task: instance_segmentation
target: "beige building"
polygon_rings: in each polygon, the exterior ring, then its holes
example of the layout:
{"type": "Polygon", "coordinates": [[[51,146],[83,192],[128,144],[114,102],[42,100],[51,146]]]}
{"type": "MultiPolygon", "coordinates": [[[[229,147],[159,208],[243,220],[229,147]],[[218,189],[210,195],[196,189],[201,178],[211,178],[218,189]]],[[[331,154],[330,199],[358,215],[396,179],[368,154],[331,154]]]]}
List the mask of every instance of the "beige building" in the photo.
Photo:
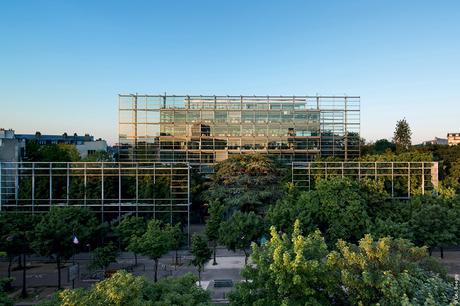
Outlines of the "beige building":
{"type": "Polygon", "coordinates": [[[451,145],[456,145],[460,144],[460,133],[449,133],[447,134],[448,144],[451,145]]]}
{"type": "Polygon", "coordinates": [[[94,141],[86,141],[81,144],[76,144],[76,148],[79,153],[81,158],[85,158],[100,151],[107,152],[107,142],[104,140],[98,139],[94,141]]]}

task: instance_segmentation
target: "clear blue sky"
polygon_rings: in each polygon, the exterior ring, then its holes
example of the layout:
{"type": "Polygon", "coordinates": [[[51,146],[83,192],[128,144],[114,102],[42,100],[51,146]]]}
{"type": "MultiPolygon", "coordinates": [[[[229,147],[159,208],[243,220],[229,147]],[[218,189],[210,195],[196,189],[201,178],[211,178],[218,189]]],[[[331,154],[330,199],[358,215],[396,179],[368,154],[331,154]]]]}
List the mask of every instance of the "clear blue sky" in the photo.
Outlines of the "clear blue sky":
{"type": "Polygon", "coordinates": [[[181,94],[260,95],[348,94],[362,96],[362,136],[369,140],[392,137],[395,122],[404,116],[410,122],[414,143],[460,130],[460,1],[389,1],[378,0],[356,1],[217,1],[18,1],[1,1],[0,11],[0,127],[15,129],[19,133],[32,133],[39,129],[42,133],[90,133],[114,143],[117,139],[117,93],[181,94]]]}

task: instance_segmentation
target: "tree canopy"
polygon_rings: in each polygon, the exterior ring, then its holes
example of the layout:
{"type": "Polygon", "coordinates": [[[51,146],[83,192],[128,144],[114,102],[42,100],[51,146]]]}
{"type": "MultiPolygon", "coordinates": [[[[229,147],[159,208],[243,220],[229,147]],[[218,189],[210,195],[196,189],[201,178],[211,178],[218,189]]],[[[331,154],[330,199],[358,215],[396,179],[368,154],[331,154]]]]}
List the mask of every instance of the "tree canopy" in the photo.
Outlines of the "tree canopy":
{"type": "Polygon", "coordinates": [[[255,212],[244,213],[237,211],[226,221],[222,222],[219,232],[219,241],[223,244],[230,250],[240,250],[244,252],[245,256],[245,263],[249,255],[248,250],[252,242],[257,241],[261,236],[263,232],[262,218],[254,213],[255,212]]]}
{"type": "Polygon", "coordinates": [[[44,214],[41,220],[35,227],[35,238],[32,244],[37,253],[43,256],[53,256],[56,261],[58,272],[58,289],[61,285],[61,260],[70,258],[74,252],[79,250],[80,245],[85,245],[90,239],[97,227],[98,223],[93,213],[83,208],[73,207],[52,207],[48,213],[44,214]],[[79,241],[79,245],[73,244],[73,236],[75,235],[79,241]]]}
{"type": "Polygon", "coordinates": [[[400,149],[405,150],[409,149],[412,144],[411,138],[412,134],[410,127],[408,123],[405,118],[404,119],[397,121],[397,122],[393,138],[393,141],[396,145],[397,149],[402,150],[400,149]]]}
{"type": "Polygon", "coordinates": [[[171,234],[171,230],[163,225],[161,221],[153,219],[148,222],[146,232],[141,236],[132,236],[130,244],[130,248],[137,250],[141,254],[149,257],[154,260],[154,277],[155,283],[158,279],[158,262],[159,258],[167,253],[171,248],[171,243],[173,238],[171,234]]]}
{"type": "Polygon", "coordinates": [[[275,227],[270,227],[271,238],[266,245],[260,246],[253,244],[253,264],[246,267],[243,274],[249,281],[238,284],[235,291],[230,295],[231,305],[428,305],[448,305],[455,297],[455,283],[444,275],[440,268],[428,258],[425,249],[415,247],[406,240],[394,239],[387,237],[375,240],[368,234],[356,245],[339,239],[336,251],[329,251],[324,239],[319,231],[315,231],[305,236],[301,232],[301,223],[297,220],[290,236],[278,233],[275,227]]]}
{"type": "Polygon", "coordinates": [[[249,154],[251,155],[237,154],[215,165],[215,169],[209,189],[205,193],[205,197],[209,202],[218,201],[224,205],[227,215],[231,215],[234,211],[239,210],[246,212],[251,211],[257,211],[262,212],[266,210],[269,204],[274,203],[282,194],[280,187],[282,176],[279,168],[275,162],[265,155],[259,154],[249,154]]]}
{"type": "Polygon", "coordinates": [[[76,306],[85,306],[89,305],[98,306],[121,306],[125,305],[140,306],[148,305],[153,306],[175,305],[180,306],[211,306],[209,293],[195,285],[196,279],[193,275],[187,274],[183,276],[172,278],[165,278],[156,283],[151,283],[143,277],[138,277],[122,270],[117,272],[111,277],[96,284],[92,287],[88,289],[67,289],[56,294],[52,300],[41,304],[41,306],[55,306],[59,305],[76,306]]]}

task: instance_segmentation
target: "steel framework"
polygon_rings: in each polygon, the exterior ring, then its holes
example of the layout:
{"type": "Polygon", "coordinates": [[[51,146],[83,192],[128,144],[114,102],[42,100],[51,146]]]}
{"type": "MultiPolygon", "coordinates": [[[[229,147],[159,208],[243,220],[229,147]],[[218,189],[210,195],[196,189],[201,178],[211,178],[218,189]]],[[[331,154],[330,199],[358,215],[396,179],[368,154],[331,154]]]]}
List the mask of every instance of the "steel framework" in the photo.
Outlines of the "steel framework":
{"type": "Polygon", "coordinates": [[[67,163],[57,162],[1,162],[0,167],[0,210],[12,210],[36,213],[46,211],[55,206],[74,206],[87,207],[99,214],[104,219],[120,218],[123,214],[146,215],[161,219],[170,223],[183,222],[189,230],[190,224],[190,167],[188,163],[120,162],[71,162],[67,163]]]}
{"type": "Polygon", "coordinates": [[[332,156],[345,159],[359,155],[360,111],[360,98],[355,96],[178,96],[156,95],[131,95],[119,95],[119,126],[120,160],[129,161],[186,161],[195,166],[199,166],[201,172],[207,172],[214,163],[225,159],[234,154],[254,153],[258,152],[268,154],[288,164],[294,161],[309,161],[321,156],[332,156]]]}
{"type": "Polygon", "coordinates": [[[394,198],[407,199],[414,195],[421,194],[425,194],[428,192],[436,193],[438,188],[438,162],[364,162],[358,161],[356,162],[348,161],[346,162],[300,162],[292,163],[292,182],[300,188],[310,190],[312,189],[316,181],[320,179],[326,179],[334,177],[347,178],[359,180],[369,180],[380,181],[389,195],[394,198]]]}

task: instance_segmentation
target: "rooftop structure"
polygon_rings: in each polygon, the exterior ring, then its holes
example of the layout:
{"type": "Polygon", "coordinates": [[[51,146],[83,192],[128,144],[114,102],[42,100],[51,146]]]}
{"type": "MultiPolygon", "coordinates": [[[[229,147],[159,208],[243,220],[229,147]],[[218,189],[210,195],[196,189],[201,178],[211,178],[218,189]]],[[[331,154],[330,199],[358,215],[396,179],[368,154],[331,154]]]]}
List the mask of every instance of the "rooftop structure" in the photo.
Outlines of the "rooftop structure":
{"type": "Polygon", "coordinates": [[[17,134],[14,136],[18,139],[23,139],[27,141],[35,141],[39,144],[70,144],[77,145],[82,144],[89,141],[94,141],[94,137],[88,134],[82,136],[76,135],[78,134],[69,135],[65,133],[61,135],[49,135],[41,134],[39,131],[34,134],[17,134]]]}

